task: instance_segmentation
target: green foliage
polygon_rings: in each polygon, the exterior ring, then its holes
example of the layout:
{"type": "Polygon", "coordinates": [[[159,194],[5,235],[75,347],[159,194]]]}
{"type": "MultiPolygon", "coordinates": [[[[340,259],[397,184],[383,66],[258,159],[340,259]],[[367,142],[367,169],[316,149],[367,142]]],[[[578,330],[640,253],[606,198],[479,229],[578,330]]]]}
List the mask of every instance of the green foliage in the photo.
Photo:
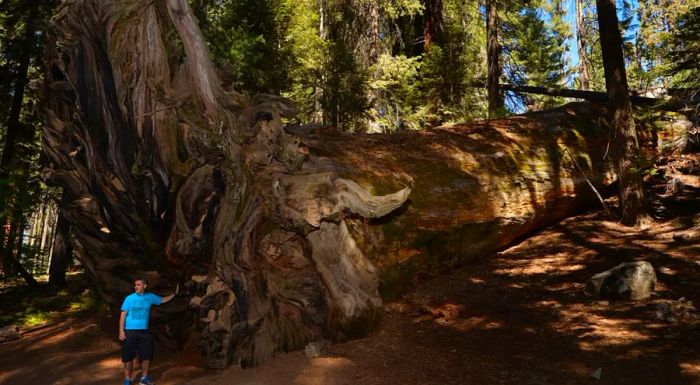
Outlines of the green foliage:
{"type": "Polygon", "coordinates": [[[202,31],[209,44],[213,56],[218,65],[227,69],[231,79],[226,79],[236,88],[253,93],[280,93],[284,85],[289,83],[289,73],[292,66],[288,49],[288,45],[284,44],[284,36],[287,29],[288,11],[283,1],[273,0],[215,0],[205,1],[191,1],[198,17],[202,31]]]}
{"type": "Polygon", "coordinates": [[[375,74],[375,79],[371,81],[370,86],[377,98],[377,102],[371,112],[372,121],[376,126],[373,131],[384,132],[389,132],[404,129],[417,129],[422,127],[421,117],[417,111],[422,101],[415,97],[421,93],[418,89],[418,80],[421,63],[420,57],[409,58],[403,55],[394,56],[384,53],[371,71],[375,74]]]}
{"type": "Polygon", "coordinates": [[[319,35],[320,17],[318,10],[318,0],[285,0],[285,7],[289,16],[289,22],[284,41],[288,46],[288,51],[293,59],[293,64],[289,72],[290,82],[281,94],[291,99],[298,107],[300,112],[298,118],[302,122],[321,122],[320,100],[322,93],[322,84],[326,54],[330,48],[325,40],[319,35]]]}
{"type": "Polygon", "coordinates": [[[677,21],[675,27],[675,31],[671,38],[671,51],[669,57],[671,64],[669,66],[669,72],[672,76],[672,84],[676,87],[700,87],[700,6],[699,6],[680,16],[677,21]]]}
{"type": "MultiPolygon", "coordinates": [[[[518,10],[515,16],[508,17],[503,24],[504,44],[503,50],[505,56],[504,75],[508,81],[514,84],[555,87],[563,87],[569,72],[565,55],[568,49],[567,39],[571,37],[570,27],[563,22],[564,14],[561,0],[552,0],[538,6],[532,3],[518,10]],[[545,14],[550,19],[549,23],[545,22],[545,14]]],[[[520,95],[516,104],[522,104],[530,110],[549,108],[562,103],[559,98],[530,95],[520,95]]]]}
{"type": "MultiPolygon", "coordinates": [[[[582,6],[583,26],[580,25],[585,58],[579,57],[579,60],[585,60],[588,65],[589,75],[589,89],[595,91],[605,91],[605,83],[601,48],[599,42],[599,35],[595,0],[582,0],[582,6]]],[[[578,76],[575,82],[576,88],[581,89],[580,78],[578,76]]]]}
{"type": "Polygon", "coordinates": [[[469,121],[486,117],[486,104],[484,99],[483,90],[475,89],[472,84],[486,77],[486,66],[485,49],[486,43],[485,26],[478,11],[479,3],[475,1],[458,1],[446,0],[444,4],[444,28],[442,42],[432,48],[424,57],[421,86],[425,93],[424,100],[425,105],[422,109],[430,112],[433,119],[423,119],[431,125],[463,121],[469,121]]]}
{"type": "MultiPolygon", "coordinates": [[[[50,16],[57,2],[51,1],[8,0],[0,3],[0,76],[2,87],[0,91],[0,119],[3,157],[0,178],[0,222],[13,224],[10,236],[14,235],[18,224],[26,224],[26,218],[39,198],[44,195],[45,187],[39,177],[40,132],[43,121],[41,114],[42,81],[43,65],[42,61],[45,42],[45,34],[50,16]],[[14,128],[16,133],[14,142],[7,143],[9,128],[14,128]],[[20,108],[13,107],[13,100],[18,95],[23,95],[23,100],[18,99],[20,108]],[[19,119],[10,119],[13,110],[18,112],[19,119]],[[8,158],[5,165],[5,154],[10,150],[14,155],[8,158]]],[[[7,236],[3,232],[0,251],[7,236]]]]}
{"type": "MultiPolygon", "coordinates": [[[[637,16],[639,23],[634,50],[628,48],[628,77],[631,88],[654,93],[656,89],[663,89],[669,86],[681,86],[683,76],[672,68],[677,68],[676,64],[678,57],[674,54],[676,43],[687,44],[692,44],[693,40],[692,33],[684,36],[682,30],[692,30],[692,25],[684,23],[683,17],[690,14],[692,8],[700,6],[700,0],[690,0],[681,2],[666,0],[659,1],[643,0],[638,2],[637,16]],[[670,71],[677,74],[675,79],[668,77],[670,71]]],[[[699,36],[694,36],[696,42],[699,36]]]]}
{"type": "Polygon", "coordinates": [[[100,311],[103,304],[97,297],[96,293],[88,287],[82,275],[74,275],[67,277],[70,283],[69,288],[58,292],[51,292],[44,288],[36,290],[20,284],[14,285],[10,282],[4,287],[0,287],[1,298],[0,303],[0,326],[15,324],[23,328],[37,326],[67,318],[100,311]]]}

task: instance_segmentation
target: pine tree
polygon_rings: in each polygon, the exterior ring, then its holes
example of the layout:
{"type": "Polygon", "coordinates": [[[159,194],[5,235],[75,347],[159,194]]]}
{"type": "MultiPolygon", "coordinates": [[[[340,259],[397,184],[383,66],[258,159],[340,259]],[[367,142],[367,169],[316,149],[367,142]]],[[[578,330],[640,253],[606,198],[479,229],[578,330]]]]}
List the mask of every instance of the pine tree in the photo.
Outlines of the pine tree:
{"type": "Polygon", "coordinates": [[[42,71],[42,61],[45,32],[51,12],[56,5],[54,1],[39,2],[26,0],[0,2],[0,73],[3,80],[3,86],[0,96],[0,104],[4,107],[0,114],[2,126],[2,153],[0,157],[0,223],[3,227],[0,237],[0,258],[5,272],[19,272],[29,284],[36,284],[31,276],[20,263],[24,232],[28,214],[44,188],[38,176],[40,143],[38,133],[42,118],[39,111],[40,79],[42,71]]]}
{"type": "MultiPolygon", "coordinates": [[[[516,10],[515,15],[508,18],[503,24],[504,35],[508,37],[504,40],[505,64],[505,77],[511,83],[519,85],[526,85],[556,87],[563,87],[568,73],[566,54],[568,47],[567,40],[571,35],[569,27],[564,21],[564,12],[561,0],[553,0],[540,4],[534,3],[528,4],[522,9],[516,10]],[[545,22],[545,14],[549,21],[545,22]]],[[[554,106],[562,103],[558,98],[527,95],[519,95],[516,104],[521,104],[530,110],[537,110],[554,106]]]]}

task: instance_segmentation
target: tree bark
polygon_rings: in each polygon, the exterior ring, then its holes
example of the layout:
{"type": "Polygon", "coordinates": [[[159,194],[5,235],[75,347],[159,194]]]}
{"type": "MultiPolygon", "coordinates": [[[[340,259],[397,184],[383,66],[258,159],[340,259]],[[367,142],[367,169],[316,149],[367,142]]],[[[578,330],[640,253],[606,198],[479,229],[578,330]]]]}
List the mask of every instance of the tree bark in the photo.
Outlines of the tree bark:
{"type": "Polygon", "coordinates": [[[588,55],[586,49],[586,45],[588,44],[588,40],[585,31],[586,26],[584,16],[584,0],[575,0],[576,26],[578,58],[579,66],[579,74],[580,90],[590,90],[590,78],[588,66],[588,55]]]}
{"type": "MultiPolygon", "coordinates": [[[[72,258],[73,250],[70,238],[70,224],[62,211],[63,209],[59,206],[58,213],[58,218],[56,223],[55,234],[53,242],[51,256],[49,266],[49,284],[55,287],[65,287],[66,283],[66,270],[72,258]]],[[[67,204],[65,194],[62,200],[62,205],[67,204]]]]}
{"type": "Polygon", "coordinates": [[[64,3],[54,20],[55,34],[49,53],[47,121],[43,137],[48,179],[64,186],[67,201],[63,213],[72,226],[75,251],[106,301],[116,307],[131,290],[133,277],[146,275],[151,289],[168,293],[181,281],[188,300],[178,299],[154,313],[154,328],[200,340],[207,366],[256,365],[276,352],[297,349],[321,337],[339,340],[367,333],[383,316],[381,293],[388,296],[421,271],[429,271],[493,252],[529,231],[560,219],[595,199],[582,174],[561,151],[566,146],[599,188],[610,168],[601,162],[603,146],[593,128],[601,110],[582,104],[567,106],[540,120],[543,113],[469,126],[445,127],[393,135],[347,135],[332,131],[284,130],[280,119],[292,110],[284,99],[263,95],[249,97],[222,89],[204,46],[198,44],[197,30],[186,2],[125,0],[89,0],[64,3]],[[183,41],[185,59],[181,54],[174,36],[183,41]]]}
{"type": "Polygon", "coordinates": [[[488,105],[488,115],[490,119],[496,117],[503,108],[504,100],[499,88],[499,82],[501,74],[500,58],[501,50],[498,40],[498,32],[499,26],[496,5],[496,0],[486,0],[486,22],[487,44],[487,56],[488,78],[487,83],[488,105]]]}
{"type": "Polygon", "coordinates": [[[424,52],[429,52],[432,44],[436,43],[440,44],[443,32],[443,5],[442,0],[423,0],[424,12],[423,11],[424,19],[424,52]]]}
{"type": "Polygon", "coordinates": [[[622,40],[619,29],[616,8],[614,0],[597,0],[598,20],[607,94],[612,115],[612,121],[615,132],[615,155],[619,180],[619,193],[622,223],[629,225],[635,225],[648,220],[644,196],[639,149],[632,113],[622,47],[622,40]]]}

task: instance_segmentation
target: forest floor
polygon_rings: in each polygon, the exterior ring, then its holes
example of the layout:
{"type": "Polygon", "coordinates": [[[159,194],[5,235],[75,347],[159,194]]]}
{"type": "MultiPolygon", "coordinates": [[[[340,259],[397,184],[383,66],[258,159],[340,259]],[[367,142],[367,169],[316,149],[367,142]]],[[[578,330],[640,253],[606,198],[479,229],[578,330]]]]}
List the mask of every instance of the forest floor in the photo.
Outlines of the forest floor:
{"type": "MultiPolygon", "coordinates": [[[[600,219],[600,214],[588,214],[561,222],[504,251],[437,276],[425,278],[401,298],[385,305],[385,318],[380,328],[363,339],[327,346],[318,358],[307,358],[303,351],[279,355],[260,367],[252,369],[235,368],[207,374],[191,356],[159,349],[154,362],[153,375],[158,385],[231,385],[294,384],[298,385],[387,384],[700,384],[700,322],[690,302],[700,302],[700,246],[674,242],[671,234],[690,225],[692,218],[661,221],[642,231],[600,219]],[[644,259],[653,264],[660,279],[653,297],[639,302],[609,302],[590,299],[583,290],[587,278],[620,262],[644,259]],[[659,304],[673,304],[669,313],[659,311],[659,304]]],[[[89,317],[62,321],[24,334],[22,339],[0,344],[0,384],[104,385],[121,383],[119,345],[112,333],[114,320],[97,320],[89,317]],[[90,322],[106,324],[99,328],[90,322]]]]}
{"type": "MultiPolygon", "coordinates": [[[[318,358],[307,358],[303,351],[278,355],[260,367],[243,370],[238,368],[206,373],[191,356],[158,349],[152,373],[158,385],[261,385],[265,384],[328,385],[355,384],[371,385],[394,384],[636,384],[700,384],[700,322],[691,303],[700,302],[700,246],[696,243],[677,243],[671,238],[674,232],[692,226],[693,218],[679,218],[658,222],[644,230],[623,227],[594,213],[565,220],[502,252],[433,277],[427,277],[395,301],[385,304],[385,317],[380,327],[366,338],[328,346],[318,358]],[[609,302],[590,299],[584,292],[585,281],[594,274],[630,260],[647,260],[655,266],[659,282],[652,298],[636,302],[609,302]],[[668,311],[659,311],[666,303],[668,311]]],[[[0,344],[0,384],[104,385],[121,383],[119,350],[114,319],[86,317],[64,320],[24,334],[22,339],[0,344]]]]}

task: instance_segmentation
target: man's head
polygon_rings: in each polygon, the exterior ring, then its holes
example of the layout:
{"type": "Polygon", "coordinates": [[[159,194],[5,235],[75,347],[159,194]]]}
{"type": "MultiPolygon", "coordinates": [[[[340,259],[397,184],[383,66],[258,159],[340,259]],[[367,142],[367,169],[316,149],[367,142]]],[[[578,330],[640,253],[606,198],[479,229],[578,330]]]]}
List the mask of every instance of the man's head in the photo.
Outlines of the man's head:
{"type": "Polygon", "coordinates": [[[145,278],[143,278],[139,277],[134,280],[134,288],[135,292],[139,294],[143,294],[144,293],[146,288],[147,288],[147,282],[145,278]]]}

